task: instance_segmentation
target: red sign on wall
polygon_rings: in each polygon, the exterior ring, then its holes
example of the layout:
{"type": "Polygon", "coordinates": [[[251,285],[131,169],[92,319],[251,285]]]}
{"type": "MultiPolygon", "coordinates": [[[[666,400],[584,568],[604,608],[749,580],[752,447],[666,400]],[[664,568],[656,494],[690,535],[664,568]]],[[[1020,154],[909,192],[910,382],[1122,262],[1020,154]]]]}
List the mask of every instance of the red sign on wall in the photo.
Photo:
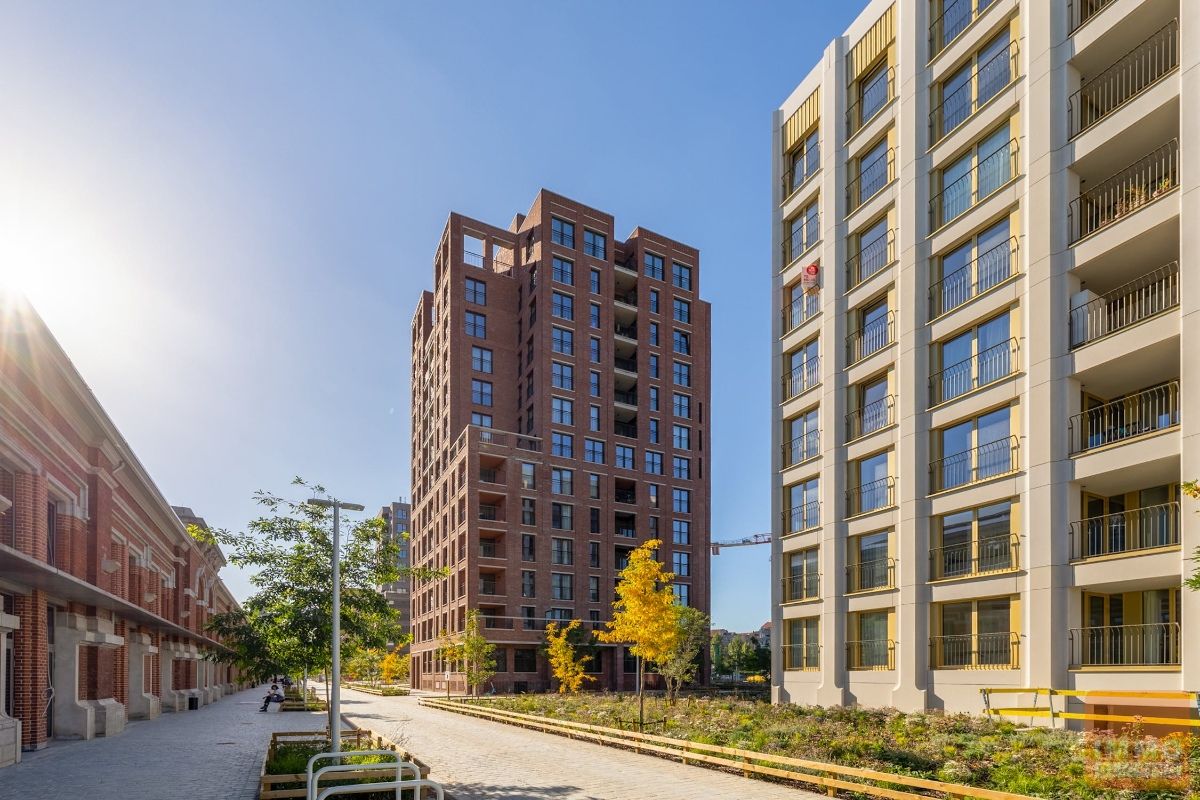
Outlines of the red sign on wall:
{"type": "Polygon", "coordinates": [[[819,290],[819,285],[820,267],[818,263],[813,263],[803,269],[801,277],[801,287],[807,292],[811,293],[819,290]]]}

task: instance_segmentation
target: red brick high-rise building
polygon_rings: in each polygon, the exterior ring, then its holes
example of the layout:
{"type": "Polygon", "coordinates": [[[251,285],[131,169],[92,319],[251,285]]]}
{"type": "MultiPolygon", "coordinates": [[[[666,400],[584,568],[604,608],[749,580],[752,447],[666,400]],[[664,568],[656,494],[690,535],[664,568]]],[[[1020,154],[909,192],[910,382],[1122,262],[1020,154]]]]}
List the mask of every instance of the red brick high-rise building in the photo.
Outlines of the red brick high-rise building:
{"type": "MultiPolygon", "coordinates": [[[[700,299],[698,250],[639,227],[623,242],[614,237],[612,216],[543,190],[530,208],[504,229],[451,213],[434,259],[435,290],[422,295],[412,323],[412,564],[447,569],[447,577],[414,583],[412,588],[413,686],[444,690],[446,666],[437,657],[439,631],[461,632],[469,609],[481,611],[484,632],[497,646],[496,692],[547,689],[551,680],[540,649],[547,619],[579,619],[597,629],[610,617],[616,578],[631,550],[649,538],[663,540],[659,556],[674,578],[679,602],[709,611],[709,304],[700,299]]],[[[634,665],[621,647],[601,647],[593,665],[596,689],[632,687],[634,665]]],[[[453,673],[450,688],[463,689],[463,676],[453,673]]]]}

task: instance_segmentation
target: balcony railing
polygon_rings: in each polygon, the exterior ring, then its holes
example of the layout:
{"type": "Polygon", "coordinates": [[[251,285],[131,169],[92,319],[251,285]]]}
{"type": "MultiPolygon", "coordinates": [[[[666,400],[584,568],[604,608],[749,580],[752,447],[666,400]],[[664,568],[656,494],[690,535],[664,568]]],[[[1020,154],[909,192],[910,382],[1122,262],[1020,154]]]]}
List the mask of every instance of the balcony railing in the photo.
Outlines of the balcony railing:
{"type": "Polygon", "coordinates": [[[632,406],[637,406],[638,403],[636,391],[630,391],[614,390],[614,401],[620,403],[632,406]]]}
{"type": "Polygon", "coordinates": [[[1178,306],[1180,301],[1179,284],[1179,264],[1177,260],[1071,309],[1069,317],[1070,346],[1077,347],[1116,332],[1178,306]]]}
{"type": "Polygon", "coordinates": [[[1069,204],[1068,217],[1070,242],[1073,243],[1112,224],[1178,187],[1179,177],[1179,151],[1178,140],[1172,140],[1090,189],[1083,191],[1069,204]]]}
{"type": "Polygon", "coordinates": [[[846,645],[848,670],[889,670],[894,669],[895,641],[890,639],[878,639],[876,640],[847,641],[846,645]]]}
{"type": "Polygon", "coordinates": [[[820,238],[820,217],[819,213],[806,218],[802,226],[792,231],[790,235],[781,243],[781,264],[785,268],[816,244],[820,238]]]}
{"type": "Polygon", "coordinates": [[[1153,623],[1079,628],[1070,629],[1071,665],[1075,667],[1120,667],[1179,666],[1181,653],[1181,628],[1179,623],[1153,623]]]}
{"type": "Polygon", "coordinates": [[[1101,11],[1111,4],[1114,0],[1068,0],[1068,9],[1070,29],[1072,34],[1084,24],[1092,19],[1101,11]]]}
{"type": "Polygon", "coordinates": [[[480,505],[478,519],[489,521],[504,521],[504,516],[503,509],[494,505],[480,505]]]}
{"type": "Polygon", "coordinates": [[[847,214],[852,213],[884,189],[895,177],[895,148],[889,148],[866,163],[851,162],[856,165],[857,173],[849,177],[846,192],[847,214]]]}
{"type": "Polygon", "coordinates": [[[820,167],[820,148],[818,143],[816,147],[808,149],[802,160],[793,162],[793,166],[784,172],[782,179],[781,197],[785,200],[800,188],[820,167]]]}
{"type": "Polygon", "coordinates": [[[487,596],[496,596],[500,594],[499,587],[495,581],[481,580],[479,585],[480,587],[480,594],[487,596]]]}
{"type": "Polygon", "coordinates": [[[888,476],[847,490],[845,494],[846,498],[847,516],[854,516],[893,506],[895,502],[895,478],[888,476]]]}
{"type": "Polygon", "coordinates": [[[459,440],[455,443],[451,457],[465,446],[468,435],[473,436],[479,443],[504,447],[511,447],[540,453],[542,446],[541,438],[537,437],[472,425],[465,429],[459,440]]]}
{"type": "Polygon", "coordinates": [[[781,596],[783,602],[792,602],[812,600],[819,598],[819,591],[820,577],[818,572],[807,572],[787,576],[781,579],[781,596]]]}
{"type": "Polygon", "coordinates": [[[781,462],[783,468],[791,467],[817,457],[820,453],[820,445],[819,430],[812,430],[781,445],[781,462]]]}
{"type": "Polygon", "coordinates": [[[891,264],[895,259],[895,229],[889,229],[868,242],[861,244],[861,249],[847,260],[847,287],[853,289],[891,264]]]}
{"type": "Polygon", "coordinates": [[[805,644],[783,644],[784,670],[816,670],[820,668],[820,647],[818,643],[809,643],[805,644]]]}
{"type": "Polygon", "coordinates": [[[636,491],[632,490],[614,490],[614,501],[618,503],[627,504],[636,504],[636,491]]]}
{"type": "Polygon", "coordinates": [[[1178,501],[1126,510],[1071,522],[1072,560],[1079,561],[1097,557],[1136,552],[1144,550],[1180,546],[1180,522],[1178,501]]]}
{"type": "Polygon", "coordinates": [[[510,617],[505,617],[485,614],[480,616],[486,629],[514,630],[514,619],[510,617]]]}
{"type": "Polygon", "coordinates": [[[632,291],[622,294],[618,294],[614,296],[614,301],[620,303],[637,308],[638,302],[637,291],[632,291]]]}
{"type": "Polygon", "coordinates": [[[1014,472],[1019,469],[1019,439],[1015,435],[992,442],[931,462],[930,471],[931,491],[936,492],[967,485],[1014,472]]]}
{"type": "Polygon", "coordinates": [[[812,501],[806,504],[782,511],[783,530],[784,534],[801,532],[814,529],[820,525],[820,501],[812,501]]]}
{"type": "Polygon", "coordinates": [[[562,230],[555,230],[551,228],[551,242],[570,248],[575,248],[575,238],[573,230],[570,233],[562,230]]]}
{"type": "Polygon", "coordinates": [[[482,482],[493,484],[501,483],[498,469],[481,467],[479,470],[479,480],[482,482]]]}
{"type": "Polygon", "coordinates": [[[638,434],[636,424],[619,421],[614,421],[614,434],[620,436],[631,438],[637,438],[638,434]]]}
{"type": "Polygon", "coordinates": [[[790,303],[782,309],[782,329],[784,336],[792,332],[820,311],[820,297],[818,293],[806,293],[800,296],[794,297],[790,303]]]}
{"type": "Polygon", "coordinates": [[[931,22],[929,33],[929,59],[931,60],[963,31],[990,4],[991,0],[944,0],[941,13],[931,22]]]}
{"type": "Polygon", "coordinates": [[[930,638],[930,664],[937,669],[968,668],[988,669],[1007,668],[1018,668],[1020,637],[1016,632],[994,632],[988,633],[935,636],[930,638]]]}
{"type": "Polygon", "coordinates": [[[847,593],[855,593],[895,587],[895,566],[896,562],[894,558],[884,558],[846,565],[847,593]]]}
{"type": "Polygon", "coordinates": [[[819,358],[812,357],[783,376],[782,383],[784,400],[788,400],[798,396],[819,384],[820,380],[819,358]]]}
{"type": "Polygon", "coordinates": [[[636,359],[614,356],[614,367],[617,369],[632,373],[636,373],[638,369],[636,359]]]}
{"type": "Polygon", "coordinates": [[[983,537],[977,540],[930,548],[930,572],[931,580],[965,577],[1010,571],[1019,568],[1019,537],[1014,534],[983,537]]]}
{"type": "Polygon", "coordinates": [[[483,540],[479,544],[479,556],[485,558],[497,558],[499,553],[496,542],[483,540]]]}
{"type": "Polygon", "coordinates": [[[1001,284],[1017,273],[1019,266],[1018,252],[1019,244],[1017,237],[1012,237],[1008,241],[981,253],[976,259],[946,275],[930,287],[930,319],[934,319],[959,307],[1001,284]]]}
{"type": "Polygon", "coordinates": [[[931,375],[929,382],[931,407],[953,399],[973,390],[992,384],[1016,372],[1019,367],[1019,341],[1013,338],[1007,341],[981,351],[970,358],[952,365],[931,375]]]}
{"type": "Polygon", "coordinates": [[[1068,421],[1072,455],[1108,445],[1126,441],[1178,426],[1180,421],[1179,382],[1173,381],[1101,405],[1072,416],[1068,421]]]}
{"type": "Polygon", "coordinates": [[[889,426],[894,423],[895,396],[889,395],[846,414],[847,434],[847,441],[852,441],[889,426]]]}
{"type": "Polygon", "coordinates": [[[894,97],[894,70],[890,67],[878,74],[871,83],[862,87],[858,97],[849,107],[846,113],[846,139],[850,138],[869,122],[877,116],[894,97]]]}
{"type": "Polygon", "coordinates": [[[929,113],[929,140],[931,145],[937,143],[971,117],[985,104],[998,94],[1017,77],[1019,51],[1017,42],[1013,41],[1003,50],[995,54],[987,61],[976,66],[971,76],[962,86],[943,97],[941,102],[929,113]]]}
{"type": "Polygon", "coordinates": [[[888,311],[886,315],[875,319],[865,324],[861,329],[850,334],[846,339],[847,359],[847,366],[853,365],[888,346],[894,341],[894,312],[888,311]]]}
{"type": "Polygon", "coordinates": [[[638,335],[636,326],[614,324],[614,333],[618,336],[620,336],[637,341],[638,335]]]}
{"type": "Polygon", "coordinates": [[[636,538],[636,530],[634,527],[626,526],[617,526],[615,530],[615,535],[627,538],[636,538]]]}
{"type": "Polygon", "coordinates": [[[1083,83],[1080,88],[1068,98],[1068,110],[1071,136],[1076,136],[1149,88],[1179,66],[1179,39],[1178,20],[1172,20],[1097,76],[1083,83]]]}
{"type": "Polygon", "coordinates": [[[1019,174],[1019,145],[1017,139],[1013,138],[990,153],[980,153],[978,162],[970,171],[946,186],[930,200],[930,229],[934,230],[964,214],[1000,189],[1019,174]]]}

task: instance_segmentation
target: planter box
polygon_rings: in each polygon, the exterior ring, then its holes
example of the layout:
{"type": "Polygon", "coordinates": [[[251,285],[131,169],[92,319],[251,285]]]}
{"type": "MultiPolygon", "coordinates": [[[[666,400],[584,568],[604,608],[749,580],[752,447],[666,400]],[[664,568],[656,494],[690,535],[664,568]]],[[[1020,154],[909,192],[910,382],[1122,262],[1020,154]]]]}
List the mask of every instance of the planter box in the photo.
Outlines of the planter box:
{"type": "Polygon", "coordinates": [[[343,688],[351,689],[357,691],[380,696],[409,696],[410,692],[408,688],[402,688],[398,686],[386,686],[374,687],[367,685],[343,684],[343,688]]]}
{"type": "MultiPolygon", "coordinates": [[[[282,732],[273,733],[260,773],[260,784],[258,797],[262,800],[273,800],[277,798],[305,798],[306,792],[304,785],[306,777],[304,773],[280,774],[266,774],[267,765],[274,757],[276,748],[282,745],[313,745],[325,749],[328,739],[326,732],[322,731],[282,732]],[[281,788],[290,784],[299,785],[281,788]]],[[[342,750],[390,749],[401,753],[401,759],[417,764],[423,779],[429,776],[428,766],[408,752],[400,749],[394,742],[368,729],[342,730],[342,750]]],[[[337,781],[367,779],[382,781],[394,777],[396,773],[394,767],[390,768],[385,764],[362,765],[362,769],[337,773],[337,781]]],[[[325,766],[330,761],[316,766],[325,766]]]]}

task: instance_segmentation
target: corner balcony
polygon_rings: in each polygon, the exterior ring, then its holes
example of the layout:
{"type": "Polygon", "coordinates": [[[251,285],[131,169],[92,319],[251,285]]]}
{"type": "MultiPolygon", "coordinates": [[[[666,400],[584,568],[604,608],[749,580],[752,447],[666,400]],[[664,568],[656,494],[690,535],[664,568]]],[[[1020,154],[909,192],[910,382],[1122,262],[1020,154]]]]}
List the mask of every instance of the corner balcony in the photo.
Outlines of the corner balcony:
{"type": "Polygon", "coordinates": [[[1069,131],[1071,138],[1075,137],[1122,108],[1128,103],[1148,90],[1164,77],[1176,71],[1179,65],[1179,20],[1173,19],[1099,74],[1083,83],[1068,99],[1069,131]]]}
{"type": "Polygon", "coordinates": [[[1075,628],[1069,630],[1072,669],[1100,668],[1117,669],[1128,667],[1178,669],[1181,664],[1182,639],[1180,623],[1175,622],[1163,623],[1116,625],[1075,628]]]}
{"type": "Polygon", "coordinates": [[[1075,456],[1113,445],[1123,444],[1178,427],[1180,420],[1179,383],[1177,379],[1088,409],[1068,419],[1070,455],[1075,456]]]}
{"type": "Polygon", "coordinates": [[[932,462],[930,466],[930,492],[935,493],[964,487],[1017,472],[1019,468],[1020,440],[1015,435],[960,452],[952,454],[932,462]]]}
{"type": "Polygon", "coordinates": [[[1178,261],[1174,261],[1100,295],[1082,291],[1076,297],[1083,301],[1070,308],[1069,321],[1070,346],[1076,348],[1109,336],[1178,307],[1180,302],[1178,261]]]}
{"type": "Polygon", "coordinates": [[[1178,139],[1173,139],[1087,190],[1069,203],[1068,211],[1069,241],[1072,245],[1118,222],[1178,188],[1180,160],[1178,139]]]}
{"type": "Polygon", "coordinates": [[[1146,552],[1180,548],[1180,507],[1177,501],[1075,520],[1070,524],[1071,560],[1076,562],[1120,556],[1138,555],[1146,552]]]}

